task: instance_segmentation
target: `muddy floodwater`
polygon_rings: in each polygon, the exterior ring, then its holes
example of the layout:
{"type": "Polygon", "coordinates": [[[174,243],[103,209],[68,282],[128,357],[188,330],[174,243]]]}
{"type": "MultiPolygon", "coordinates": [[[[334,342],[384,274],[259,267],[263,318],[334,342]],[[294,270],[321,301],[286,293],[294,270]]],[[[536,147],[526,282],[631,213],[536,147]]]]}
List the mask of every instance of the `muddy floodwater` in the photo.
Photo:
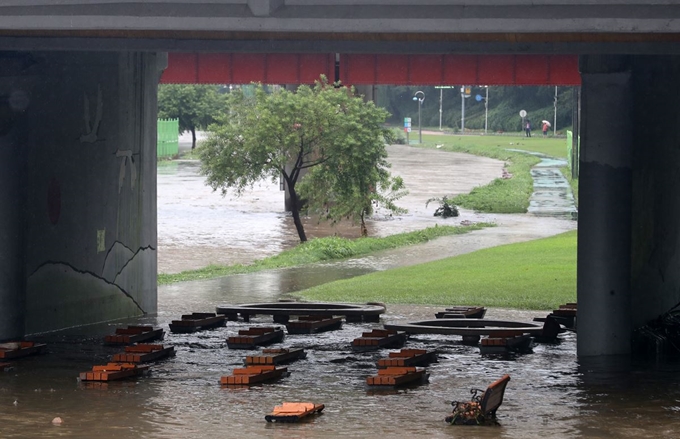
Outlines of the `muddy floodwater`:
{"type": "MultiPolygon", "coordinates": [[[[401,323],[432,318],[440,308],[389,304],[381,323],[345,324],[341,330],[314,335],[288,335],[277,347],[305,348],[308,358],[289,364],[290,376],[274,383],[245,388],[221,388],[219,378],[242,366],[244,357],[257,351],[230,350],[225,340],[242,328],[272,324],[270,317],[260,316],[248,322],[230,322],[224,327],[192,334],[169,334],[168,324],[187,312],[213,312],[216,305],[288,299],[290,293],[328,281],[473,251],[481,248],[548,236],[575,228],[575,223],[557,211],[549,215],[479,215],[465,210],[459,219],[445,221],[431,217],[435,206],[424,207],[427,198],[464,192],[502,175],[503,162],[398,146],[389,148],[395,172],[403,176],[413,192],[401,203],[410,209],[409,214],[397,219],[378,215],[369,225],[371,234],[380,236],[440,223],[455,224],[463,220],[496,222],[497,227],[346,261],[162,286],[159,290],[158,316],[80,327],[34,338],[48,344],[47,353],[16,362],[14,370],[0,373],[0,438],[283,438],[598,438],[680,437],[680,362],[634,363],[617,359],[607,362],[576,360],[576,334],[566,332],[556,344],[538,344],[529,355],[481,356],[477,347],[463,346],[457,336],[413,335],[404,347],[436,350],[440,361],[428,367],[430,378],[428,384],[398,389],[370,389],[365,384],[366,377],[376,373],[375,362],[389,351],[352,352],[350,341],[384,322],[401,323]],[[164,344],[175,347],[176,357],[152,365],[150,375],[134,380],[90,386],[76,380],[78,374],[105,362],[122,348],[103,346],[103,337],[130,323],[152,325],[166,329],[164,344]],[[467,400],[471,388],[483,388],[507,372],[511,377],[498,417],[500,427],[452,427],[443,422],[453,400],[467,400]],[[308,401],[327,405],[322,415],[298,424],[267,424],[263,417],[283,401],[308,401]],[[56,416],[64,421],[58,425],[51,424],[56,416]]],[[[212,263],[246,262],[273,254],[297,242],[276,183],[263,182],[240,199],[219,196],[203,185],[196,162],[179,162],[158,168],[159,269],[169,273],[212,263]]],[[[523,321],[545,316],[547,311],[488,310],[487,318],[523,321]]],[[[355,237],[358,230],[345,224],[335,229],[309,221],[309,236],[342,235],[355,237]]],[[[540,205],[549,205],[543,192],[540,205]]]]}

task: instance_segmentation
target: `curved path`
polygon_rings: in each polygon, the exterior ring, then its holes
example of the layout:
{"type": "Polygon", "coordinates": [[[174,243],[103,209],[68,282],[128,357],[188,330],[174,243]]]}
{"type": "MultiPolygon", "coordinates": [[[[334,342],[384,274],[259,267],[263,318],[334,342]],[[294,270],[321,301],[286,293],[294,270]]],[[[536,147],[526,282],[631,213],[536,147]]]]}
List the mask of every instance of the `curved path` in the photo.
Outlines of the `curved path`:
{"type": "MultiPolygon", "coordinates": [[[[179,161],[171,166],[160,167],[158,178],[158,249],[159,271],[168,273],[205,267],[210,264],[226,264],[245,263],[278,253],[297,244],[297,236],[291,218],[283,210],[283,195],[275,182],[263,181],[242,197],[223,196],[204,185],[204,178],[198,174],[198,161],[179,161]]],[[[425,206],[428,198],[466,193],[476,186],[483,185],[502,175],[503,161],[466,154],[419,148],[402,145],[392,145],[387,148],[393,174],[402,176],[410,193],[397,203],[410,211],[406,215],[391,217],[378,211],[368,225],[370,236],[382,236],[420,229],[437,224],[457,225],[464,221],[493,222],[498,226],[467,234],[445,237],[425,244],[395,249],[355,260],[351,264],[367,265],[375,269],[383,269],[423,262],[466,253],[484,248],[545,237],[574,229],[577,223],[558,216],[543,217],[540,211],[528,214],[480,214],[462,209],[460,217],[447,219],[434,218],[435,203],[425,206]]],[[[329,224],[307,219],[305,226],[309,237],[336,235],[355,237],[359,235],[359,227],[344,223],[332,228],[329,224]]]]}

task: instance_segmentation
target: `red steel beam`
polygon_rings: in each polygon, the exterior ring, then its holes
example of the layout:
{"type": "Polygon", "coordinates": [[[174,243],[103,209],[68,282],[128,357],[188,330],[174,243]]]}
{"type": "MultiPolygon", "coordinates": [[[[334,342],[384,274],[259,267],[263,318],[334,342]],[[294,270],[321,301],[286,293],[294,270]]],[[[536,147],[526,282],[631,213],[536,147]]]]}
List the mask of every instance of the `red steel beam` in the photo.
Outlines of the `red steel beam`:
{"type": "MultiPolygon", "coordinates": [[[[577,55],[411,55],[387,54],[346,54],[340,56],[340,79],[342,83],[356,85],[458,85],[462,84],[479,85],[552,85],[573,86],[581,84],[577,55]]],[[[161,83],[246,84],[252,82],[276,84],[311,84],[322,74],[331,80],[335,78],[334,54],[256,54],[224,53],[170,53],[167,67],[161,79],[161,83]]]]}

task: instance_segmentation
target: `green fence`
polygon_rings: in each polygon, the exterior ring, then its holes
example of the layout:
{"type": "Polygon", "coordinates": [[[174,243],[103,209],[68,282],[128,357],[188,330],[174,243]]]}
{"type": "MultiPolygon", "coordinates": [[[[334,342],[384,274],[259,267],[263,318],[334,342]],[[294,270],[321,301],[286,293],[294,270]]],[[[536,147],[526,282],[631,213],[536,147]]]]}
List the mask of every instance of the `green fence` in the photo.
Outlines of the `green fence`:
{"type": "Polygon", "coordinates": [[[573,135],[572,131],[567,130],[567,163],[570,170],[572,174],[572,178],[577,179],[579,174],[579,166],[580,144],[580,137],[579,135],[577,150],[575,156],[573,153],[573,135]]]}
{"type": "Polygon", "coordinates": [[[159,119],[157,122],[157,157],[160,158],[177,156],[178,152],[178,135],[179,131],[178,124],[178,119],[159,119]]]}

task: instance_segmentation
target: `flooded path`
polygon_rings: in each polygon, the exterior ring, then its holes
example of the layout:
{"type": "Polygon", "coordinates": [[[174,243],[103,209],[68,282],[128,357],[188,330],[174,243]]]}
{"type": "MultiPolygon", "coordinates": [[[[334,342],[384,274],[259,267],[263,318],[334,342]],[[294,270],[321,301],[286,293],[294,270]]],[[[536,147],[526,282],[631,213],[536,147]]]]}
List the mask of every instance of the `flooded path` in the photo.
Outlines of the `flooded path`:
{"type": "MultiPolygon", "coordinates": [[[[78,373],[105,362],[121,348],[103,347],[103,336],[128,323],[156,325],[167,331],[169,322],[190,311],[213,311],[217,304],[279,300],[288,293],[331,280],[476,249],[554,234],[575,227],[574,221],[525,215],[478,215],[465,211],[462,219],[498,222],[496,227],[340,263],[295,268],[169,285],[159,288],[159,314],[154,317],[88,326],[44,335],[36,340],[48,343],[48,354],[20,361],[13,372],[0,373],[0,438],[149,438],[339,438],[373,437],[396,438],[643,438],[676,437],[680,427],[680,362],[634,363],[617,359],[610,364],[576,360],[576,335],[565,333],[558,344],[537,345],[531,355],[480,356],[478,348],[462,345],[457,337],[420,335],[409,338],[406,347],[436,350],[440,361],[429,367],[430,384],[396,390],[367,389],[364,378],[376,373],[375,362],[388,352],[358,353],[351,351],[350,340],[381,324],[345,324],[341,330],[315,335],[288,335],[278,347],[305,348],[309,357],[288,366],[291,375],[281,381],[245,389],[220,388],[219,378],[242,366],[244,356],[255,351],[228,350],[226,338],[251,325],[271,325],[270,318],[258,317],[249,323],[229,322],[226,327],[193,334],[167,334],[164,343],[175,347],[177,356],[152,366],[152,375],[132,381],[114,382],[93,388],[77,381],[78,373]],[[471,388],[483,388],[507,372],[512,376],[498,414],[500,428],[451,427],[442,421],[451,411],[450,401],[469,399],[471,388]],[[323,415],[298,424],[267,424],[263,417],[282,401],[310,401],[327,405],[323,415]],[[50,424],[55,416],[63,418],[63,425],[50,424]]],[[[193,164],[181,164],[159,177],[159,249],[168,270],[187,264],[203,264],[212,257],[261,257],[296,241],[287,234],[284,214],[271,214],[270,206],[283,204],[279,193],[271,194],[266,184],[228,209],[201,186],[193,164]],[[213,248],[212,252],[193,251],[203,245],[213,248]],[[172,184],[170,175],[181,183],[172,184]]],[[[416,228],[436,221],[424,207],[423,198],[453,193],[453,188],[438,186],[450,180],[444,172],[431,192],[414,190],[411,217],[373,223],[373,233],[391,233],[393,223],[416,228]]],[[[424,306],[389,305],[382,321],[400,323],[431,318],[439,308],[424,306]]],[[[486,318],[528,321],[547,313],[490,308],[486,318]]],[[[408,166],[415,158],[404,148],[401,162],[408,166]]],[[[490,162],[489,179],[499,172],[498,163],[490,162]]],[[[435,175],[423,178],[428,185],[435,175]]]]}
{"type": "MultiPolygon", "coordinates": [[[[262,181],[241,197],[230,196],[224,197],[204,185],[204,178],[198,174],[199,165],[198,161],[177,161],[159,167],[158,182],[158,246],[159,272],[169,273],[204,267],[212,263],[219,264],[249,263],[297,245],[298,239],[290,216],[283,210],[283,195],[277,182],[262,181]]],[[[470,249],[487,247],[553,235],[576,227],[576,222],[564,220],[539,219],[532,215],[477,214],[462,208],[460,217],[447,219],[434,218],[435,203],[425,206],[429,198],[466,193],[476,186],[483,185],[502,175],[503,161],[457,153],[392,144],[388,149],[393,174],[402,176],[410,193],[397,203],[409,211],[406,215],[391,217],[380,211],[367,224],[370,236],[382,236],[421,229],[438,224],[456,225],[463,221],[494,222],[500,227],[472,233],[474,239],[468,235],[446,238],[439,245],[431,244],[442,258],[459,254],[463,251],[451,245],[451,241],[461,242],[461,247],[470,249]],[[483,240],[493,237],[488,243],[483,240]]],[[[335,227],[306,218],[305,226],[308,237],[321,237],[335,234],[348,237],[358,237],[359,226],[343,223],[335,227]]],[[[413,250],[407,249],[396,252],[408,252],[413,250]]]]}

